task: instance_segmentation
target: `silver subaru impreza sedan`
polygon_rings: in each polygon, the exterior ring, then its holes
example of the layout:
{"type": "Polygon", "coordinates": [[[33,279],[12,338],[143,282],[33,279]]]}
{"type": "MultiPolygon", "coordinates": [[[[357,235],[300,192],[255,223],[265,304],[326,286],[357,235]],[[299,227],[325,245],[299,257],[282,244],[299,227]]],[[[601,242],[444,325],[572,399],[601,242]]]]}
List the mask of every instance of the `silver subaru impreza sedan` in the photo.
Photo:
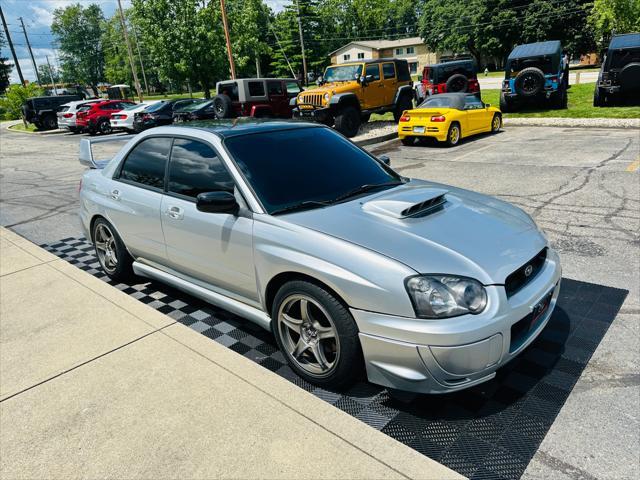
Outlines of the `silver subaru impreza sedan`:
{"type": "Polygon", "coordinates": [[[92,168],[83,175],[80,190],[80,218],[104,271],[114,280],[124,281],[136,274],[167,283],[271,330],[288,363],[302,378],[324,387],[346,387],[365,371],[369,381],[395,389],[426,393],[447,393],[493,379],[496,370],[520,353],[543,331],[558,298],[561,275],[560,259],[529,215],[513,205],[484,195],[441,184],[402,177],[388,165],[388,159],[375,157],[327,127],[299,122],[234,122],[230,123],[197,123],[151,129],[131,139],[110,161],[95,161],[89,139],[81,141],[80,161],[92,168]]]}

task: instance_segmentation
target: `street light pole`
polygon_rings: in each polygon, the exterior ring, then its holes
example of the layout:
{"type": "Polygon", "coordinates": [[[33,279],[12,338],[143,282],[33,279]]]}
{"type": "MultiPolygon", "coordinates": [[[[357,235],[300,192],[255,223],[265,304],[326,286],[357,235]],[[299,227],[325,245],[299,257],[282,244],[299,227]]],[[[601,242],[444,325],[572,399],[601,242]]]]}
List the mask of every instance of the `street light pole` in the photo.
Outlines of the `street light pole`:
{"type": "Polygon", "coordinates": [[[225,4],[224,0],[220,0],[221,12],[224,30],[229,64],[230,66],[231,78],[234,79],[236,78],[235,64],[234,63],[230,39],[228,26],[226,12],[225,4]]]}
{"type": "Polygon", "coordinates": [[[149,89],[145,72],[143,60],[140,49],[139,43],[135,26],[133,26],[132,31],[133,29],[134,38],[140,62],[141,70],[145,87],[146,94],[149,95],[149,89]]]}
{"type": "Polygon", "coordinates": [[[53,73],[50,62],[49,61],[48,56],[49,55],[45,56],[47,63],[49,71],[49,75],[52,83],[53,85],[55,95],[58,95],[56,83],[53,76],[53,73]]]}
{"type": "Polygon", "coordinates": [[[32,62],[38,84],[41,85],[40,77],[30,44],[24,23],[22,17],[19,17],[22,27],[26,42],[28,49],[32,62]]]}
{"type": "Polygon", "coordinates": [[[0,5],[0,17],[1,17],[5,33],[7,40],[14,62],[21,84],[24,85],[25,83],[19,63],[15,52],[13,44],[4,15],[0,5]]]}
{"type": "Polygon", "coordinates": [[[125,19],[123,11],[121,4],[121,0],[117,0],[118,4],[119,12],[123,30],[125,41],[127,46],[130,64],[132,72],[134,79],[135,86],[138,96],[140,102],[144,101],[141,88],[140,83],[138,79],[137,72],[134,61],[132,49],[129,39],[127,31],[125,19]]]}
{"type": "Polygon", "coordinates": [[[301,17],[299,4],[299,0],[296,0],[297,14],[297,18],[299,30],[299,35],[301,46],[303,67],[303,71],[304,77],[303,82],[306,87],[307,83],[307,68],[305,51],[303,35],[302,28],[301,17]]]}

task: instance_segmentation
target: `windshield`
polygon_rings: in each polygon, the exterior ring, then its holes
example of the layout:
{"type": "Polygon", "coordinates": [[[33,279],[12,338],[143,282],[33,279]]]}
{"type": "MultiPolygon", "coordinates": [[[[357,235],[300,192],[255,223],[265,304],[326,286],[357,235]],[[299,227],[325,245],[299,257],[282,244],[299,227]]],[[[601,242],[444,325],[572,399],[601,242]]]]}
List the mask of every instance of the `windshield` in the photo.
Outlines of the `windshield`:
{"type": "Polygon", "coordinates": [[[418,106],[418,108],[424,108],[443,107],[452,108],[454,105],[452,98],[439,96],[440,95],[436,95],[427,98],[423,103],[418,106]]]}
{"type": "Polygon", "coordinates": [[[185,112],[194,111],[204,107],[205,106],[212,103],[212,101],[208,100],[198,100],[191,104],[179,108],[180,111],[185,112]]]}
{"type": "Polygon", "coordinates": [[[328,67],[325,72],[323,79],[325,82],[346,81],[352,81],[361,76],[362,68],[362,64],[355,64],[357,65],[336,66],[328,67]]]}
{"type": "Polygon", "coordinates": [[[271,213],[306,202],[331,202],[361,186],[402,181],[401,177],[331,129],[316,127],[270,132],[226,138],[225,145],[268,213],[271,213]],[[304,148],[304,155],[300,154],[302,144],[304,148]]]}

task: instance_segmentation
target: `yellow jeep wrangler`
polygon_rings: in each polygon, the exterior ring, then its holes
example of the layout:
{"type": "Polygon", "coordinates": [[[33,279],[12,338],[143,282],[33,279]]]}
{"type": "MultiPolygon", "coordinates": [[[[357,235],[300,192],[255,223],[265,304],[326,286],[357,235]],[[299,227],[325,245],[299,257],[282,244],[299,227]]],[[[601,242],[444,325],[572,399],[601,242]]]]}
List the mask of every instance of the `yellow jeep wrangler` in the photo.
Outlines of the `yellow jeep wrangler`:
{"type": "Polygon", "coordinates": [[[372,113],[381,113],[392,112],[397,123],[403,111],[412,108],[414,95],[407,61],[395,59],[374,59],[329,66],[325,71],[324,76],[318,79],[318,88],[304,91],[291,100],[294,118],[312,119],[330,126],[334,125],[337,130],[349,138],[357,134],[361,123],[366,123],[372,113]]]}

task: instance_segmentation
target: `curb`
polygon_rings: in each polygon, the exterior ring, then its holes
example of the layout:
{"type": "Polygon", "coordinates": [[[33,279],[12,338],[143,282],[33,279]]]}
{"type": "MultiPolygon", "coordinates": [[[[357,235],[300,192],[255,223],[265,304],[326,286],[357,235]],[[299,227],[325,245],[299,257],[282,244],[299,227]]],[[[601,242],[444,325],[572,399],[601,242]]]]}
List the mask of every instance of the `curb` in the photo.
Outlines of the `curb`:
{"type": "Polygon", "coordinates": [[[602,118],[588,119],[560,117],[548,117],[544,118],[528,117],[521,117],[515,118],[503,117],[503,125],[506,127],[516,127],[527,126],[544,127],[567,128],[590,128],[601,129],[605,128],[612,129],[640,129],[640,121],[634,118],[622,119],[614,119],[602,118]]]}
{"type": "Polygon", "coordinates": [[[57,129],[46,131],[36,131],[16,130],[10,127],[21,124],[19,123],[9,125],[4,128],[13,133],[22,134],[49,135],[65,133],[65,130],[61,129],[57,129]]]}
{"type": "Polygon", "coordinates": [[[397,133],[395,131],[390,133],[367,139],[356,141],[354,143],[359,146],[365,146],[369,145],[383,142],[397,137],[397,133]]]}

